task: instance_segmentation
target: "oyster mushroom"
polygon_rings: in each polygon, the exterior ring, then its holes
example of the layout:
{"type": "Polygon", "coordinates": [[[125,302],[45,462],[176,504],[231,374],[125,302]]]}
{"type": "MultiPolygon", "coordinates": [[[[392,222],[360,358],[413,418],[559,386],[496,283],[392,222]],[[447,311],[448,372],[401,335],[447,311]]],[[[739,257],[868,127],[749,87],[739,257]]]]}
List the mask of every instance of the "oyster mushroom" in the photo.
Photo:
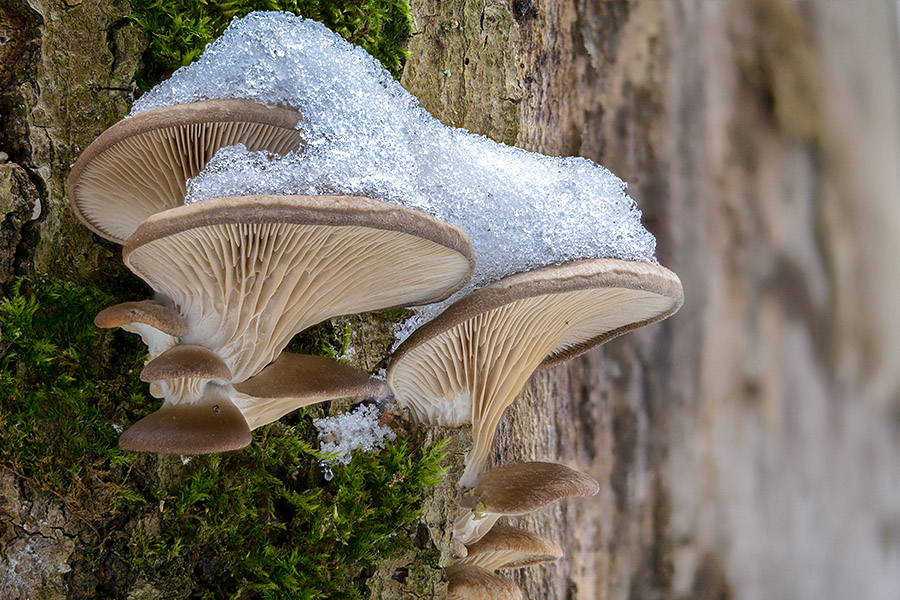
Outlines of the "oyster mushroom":
{"type": "Polygon", "coordinates": [[[496,427],[505,409],[512,403],[535,369],[555,365],[635,328],[662,320],[679,309],[684,295],[678,276],[657,264],[613,259],[586,259],[508,276],[455,302],[446,311],[417,330],[397,348],[386,378],[400,405],[409,408],[416,421],[448,427],[473,423],[473,446],[466,458],[466,468],[459,482],[463,489],[474,486],[490,451],[496,427]]]}
{"type": "Polygon", "coordinates": [[[454,522],[454,538],[469,546],[484,537],[501,517],[523,515],[533,512],[564,498],[594,496],[599,490],[599,483],[591,477],[562,464],[534,461],[508,464],[482,472],[471,489],[464,494],[462,501],[462,509],[454,522]]]}
{"type": "Polygon", "coordinates": [[[467,546],[467,556],[458,560],[458,564],[466,564],[480,567],[489,571],[516,569],[558,560],[563,554],[562,548],[548,539],[518,527],[497,524],[479,540],[467,546]]]}
{"type": "MultiPolygon", "coordinates": [[[[165,399],[164,408],[177,404],[202,404],[208,392],[225,397],[243,414],[248,428],[255,428],[304,405],[336,397],[383,392],[382,385],[333,361],[280,354],[295,333],[325,319],[341,315],[435,301],[447,297],[468,280],[474,261],[468,239],[459,229],[420,212],[384,202],[341,196],[253,196],[210,200],[157,213],[141,224],[123,248],[126,265],[159,293],[169,298],[189,329],[180,344],[209,349],[228,369],[229,377],[174,376],[153,378],[165,399]],[[285,373],[307,368],[308,381],[286,380],[285,373]],[[327,367],[335,371],[330,376],[321,370],[327,367]]],[[[146,371],[175,347],[148,364],[146,371]]]]}
{"type": "Polygon", "coordinates": [[[183,204],[188,180],[198,174],[217,150],[225,146],[242,143],[250,150],[264,150],[277,154],[285,154],[301,147],[302,141],[296,127],[302,116],[295,110],[279,106],[266,105],[243,99],[220,99],[176,105],[145,112],[122,120],[105,131],[85,149],[73,166],[68,179],[70,203],[77,217],[89,228],[102,237],[122,245],[141,222],[151,215],[183,204]]]}
{"type": "Polygon", "coordinates": [[[187,335],[189,331],[181,316],[174,310],[158,302],[149,300],[134,302],[125,302],[107,308],[95,315],[94,324],[100,328],[121,328],[126,331],[138,334],[147,347],[150,360],[177,344],[181,338],[187,335]]]}
{"type": "Polygon", "coordinates": [[[448,600],[522,600],[523,596],[519,587],[511,580],[474,565],[454,564],[444,570],[445,578],[448,584],[448,600]]]}

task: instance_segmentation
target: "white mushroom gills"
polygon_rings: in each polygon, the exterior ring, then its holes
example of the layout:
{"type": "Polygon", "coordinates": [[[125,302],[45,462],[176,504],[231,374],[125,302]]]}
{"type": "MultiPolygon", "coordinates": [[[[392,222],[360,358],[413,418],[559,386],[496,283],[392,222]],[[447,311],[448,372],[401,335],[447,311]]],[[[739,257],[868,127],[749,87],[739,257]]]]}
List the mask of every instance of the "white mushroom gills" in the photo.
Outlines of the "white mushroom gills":
{"type": "Polygon", "coordinates": [[[182,343],[203,345],[216,350],[232,371],[234,383],[245,381],[273,361],[296,333],[329,317],[426,302],[448,295],[464,283],[471,272],[471,248],[460,230],[419,212],[365,199],[340,197],[253,197],[212,200],[159,213],[142,223],[124,251],[126,265],[159,292],[171,299],[191,330],[182,343]],[[323,213],[331,223],[346,217],[347,225],[316,223],[323,213]],[[419,228],[430,231],[430,237],[419,236],[419,228]],[[439,240],[445,234],[452,243],[439,240]]]}
{"type": "MultiPolygon", "coordinates": [[[[401,406],[409,408],[416,421],[447,426],[473,423],[473,446],[466,459],[466,468],[459,482],[464,489],[473,486],[490,452],[495,429],[504,411],[515,399],[534,370],[555,356],[567,356],[593,340],[605,341],[606,337],[660,318],[677,310],[681,300],[679,282],[676,295],[673,290],[641,289],[637,286],[599,286],[529,295],[480,311],[482,300],[490,306],[490,294],[502,296],[515,294],[515,287],[506,280],[531,274],[520,274],[494,284],[458,302],[463,318],[450,326],[439,316],[398,349],[397,358],[388,371],[388,382],[401,406]],[[471,398],[471,409],[468,415],[460,414],[461,398],[471,398]],[[440,332],[432,335],[429,327],[440,332]]],[[[603,274],[604,269],[630,267],[625,261],[598,259],[594,261],[583,261],[576,267],[603,274]]],[[[678,282],[673,274],[655,265],[636,262],[638,271],[648,269],[663,272],[668,283],[678,282]]],[[[535,273],[552,281],[556,266],[535,273]]]]}
{"type": "Polygon", "coordinates": [[[197,102],[158,109],[123,120],[109,128],[88,147],[73,167],[69,182],[71,204],[77,216],[91,229],[103,237],[122,244],[146,218],[155,213],[182,205],[186,194],[187,181],[198,174],[219,148],[241,143],[247,147],[283,155],[301,147],[302,141],[295,127],[301,118],[297,111],[279,106],[268,106],[248,100],[227,99],[197,102]]]}

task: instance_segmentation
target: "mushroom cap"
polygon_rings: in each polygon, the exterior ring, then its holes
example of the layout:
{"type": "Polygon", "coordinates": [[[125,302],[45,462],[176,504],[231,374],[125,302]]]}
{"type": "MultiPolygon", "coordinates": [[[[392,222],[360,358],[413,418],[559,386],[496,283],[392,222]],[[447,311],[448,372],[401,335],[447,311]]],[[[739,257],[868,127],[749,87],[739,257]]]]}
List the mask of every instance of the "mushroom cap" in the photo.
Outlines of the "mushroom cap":
{"type": "Polygon", "coordinates": [[[570,311],[562,320],[564,335],[557,339],[539,365],[542,369],[566,361],[631,330],[660,321],[677,312],[683,302],[683,289],[679,278],[671,271],[655,263],[605,258],[579,260],[511,275],[482,288],[457,301],[441,314],[419,328],[399,346],[394,354],[391,367],[423,344],[478,316],[518,303],[523,307],[543,305],[540,310],[532,311],[538,322],[548,317],[548,312],[563,311],[571,305],[578,307],[582,314],[570,311]],[[571,302],[565,302],[564,296],[572,296],[571,302]]]}
{"type": "Polygon", "coordinates": [[[301,117],[297,111],[285,107],[265,105],[246,99],[221,99],[172,106],[145,112],[118,122],[103,133],[83,152],[72,168],[68,182],[70,202],[77,217],[95,233],[121,245],[143,220],[152,214],[183,204],[187,181],[198,174],[217,150],[225,146],[242,143],[250,150],[262,150],[282,154],[298,149],[302,142],[296,129],[301,117]]]}
{"type": "Polygon", "coordinates": [[[258,374],[232,386],[238,393],[234,399],[252,429],[265,425],[298,408],[323,401],[347,397],[378,396],[386,394],[387,390],[386,384],[347,364],[323,357],[285,352],[258,374]]]}
{"type": "Polygon", "coordinates": [[[490,571],[499,570],[516,569],[556,560],[563,556],[563,551],[557,544],[546,538],[518,527],[497,524],[479,540],[467,546],[467,555],[463,558],[459,559],[459,563],[477,566],[490,571]]]}
{"type": "Polygon", "coordinates": [[[206,384],[203,397],[196,403],[165,404],[158,410],[143,418],[122,433],[118,444],[124,449],[137,452],[151,452],[187,455],[221,452],[239,449],[248,446],[252,438],[248,425],[241,413],[224,392],[213,385],[206,384]]]}
{"type": "Polygon", "coordinates": [[[126,265],[159,292],[171,299],[191,331],[182,341],[214,348],[230,367],[234,382],[243,382],[274,360],[295,333],[323,320],[342,315],[438,301],[449,296],[469,279],[475,262],[471,246],[463,231],[424,213],[386,202],[348,196],[259,196],[216,198],[154,214],[140,225],[122,250],[126,265]]]}
{"type": "Polygon", "coordinates": [[[583,497],[595,495],[599,490],[599,483],[591,477],[564,465],[556,463],[534,461],[508,464],[485,471],[480,474],[474,487],[475,494],[463,497],[462,504],[481,513],[492,513],[504,515],[520,515],[532,512],[563,498],[577,496],[583,497]]]}
{"type": "Polygon", "coordinates": [[[149,382],[177,379],[219,379],[227,382],[231,380],[231,372],[226,363],[214,352],[204,347],[193,345],[177,345],[164,352],[146,364],[141,372],[140,377],[142,381],[149,382]]]}
{"type": "Polygon", "coordinates": [[[111,328],[120,327],[134,323],[142,323],[174,337],[183,337],[189,333],[187,326],[177,312],[157,302],[150,300],[121,303],[104,309],[97,314],[94,320],[95,325],[100,328],[111,328]]]}
{"type": "Polygon", "coordinates": [[[455,564],[446,568],[444,574],[448,584],[448,600],[522,600],[523,596],[519,587],[511,580],[476,566],[464,564],[455,564]]]}
{"type": "Polygon", "coordinates": [[[451,427],[473,422],[473,444],[460,485],[469,487],[487,457],[498,421],[535,369],[556,364],[637,327],[656,322],[677,311],[684,297],[678,276],[657,264],[613,259],[584,259],[506,277],[477,291],[451,305],[446,311],[417,330],[396,349],[386,377],[398,400],[418,421],[451,427]]]}

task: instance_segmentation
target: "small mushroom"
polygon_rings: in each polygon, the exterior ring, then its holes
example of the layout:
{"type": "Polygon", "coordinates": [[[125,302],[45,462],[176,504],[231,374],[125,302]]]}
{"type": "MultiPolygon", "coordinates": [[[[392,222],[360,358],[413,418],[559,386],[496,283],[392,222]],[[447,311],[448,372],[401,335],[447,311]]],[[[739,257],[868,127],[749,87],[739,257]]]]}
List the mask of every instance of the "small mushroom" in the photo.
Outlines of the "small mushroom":
{"type": "Polygon", "coordinates": [[[368,398],[384,396],[388,393],[386,384],[349,365],[325,357],[288,353],[282,353],[273,363],[263,369],[259,374],[233,386],[236,392],[233,399],[252,429],[270,423],[299,408],[320,402],[348,397],[363,397],[368,398]]]}
{"type": "Polygon", "coordinates": [[[246,99],[222,99],[176,105],[145,112],[118,122],[103,133],[83,152],[71,170],[68,187],[71,205],[76,215],[86,226],[99,235],[120,244],[124,243],[142,221],[152,214],[184,204],[187,180],[198,174],[217,150],[225,146],[242,143],[250,150],[264,150],[277,154],[285,154],[299,148],[302,142],[296,127],[302,116],[296,111],[285,107],[265,105],[246,99]]]}
{"type": "Polygon", "coordinates": [[[125,302],[107,308],[99,312],[94,319],[95,325],[100,328],[112,328],[119,327],[126,331],[138,334],[146,345],[151,359],[177,344],[180,338],[186,336],[189,330],[179,314],[172,309],[158,302],[147,300],[136,302],[125,302]]]}
{"type": "Polygon", "coordinates": [[[468,546],[482,538],[501,517],[528,514],[566,497],[583,497],[595,495],[599,490],[599,483],[591,477],[561,464],[546,462],[535,461],[509,464],[480,473],[472,489],[465,493],[461,503],[463,508],[454,523],[454,537],[468,546]]]}
{"type": "Polygon", "coordinates": [[[676,275],[657,264],[611,259],[585,259],[506,277],[459,300],[432,321],[419,328],[397,348],[386,377],[401,406],[409,408],[415,420],[449,427],[473,423],[473,446],[466,459],[466,467],[459,483],[462,488],[472,487],[490,451],[495,429],[505,409],[511,404],[535,369],[557,364],[635,328],[656,322],[674,313],[682,305],[682,287],[676,275]]]}
{"type": "Polygon", "coordinates": [[[557,560],[563,555],[562,549],[555,543],[543,537],[518,527],[497,524],[479,540],[467,546],[467,555],[459,560],[459,564],[466,564],[480,567],[489,571],[516,569],[557,560]]]}
{"type": "Polygon", "coordinates": [[[174,395],[175,390],[183,401],[178,403],[167,402],[158,410],[142,419],[123,432],[118,443],[124,449],[139,452],[169,453],[187,455],[221,452],[240,449],[248,445],[251,440],[250,428],[240,411],[229,398],[224,388],[208,381],[192,379],[174,381],[166,393],[174,395]]]}
{"type": "Polygon", "coordinates": [[[521,590],[512,580],[496,574],[477,566],[462,564],[455,564],[445,568],[444,575],[448,585],[448,600],[522,600],[523,596],[521,590]]]}
{"type": "Polygon", "coordinates": [[[148,363],[141,372],[141,379],[158,386],[165,401],[160,409],[141,420],[123,433],[119,443],[123,448],[134,451],[187,454],[201,454],[239,449],[251,443],[249,431],[271,422],[300,407],[336,398],[383,395],[387,392],[385,384],[352,367],[327,358],[285,353],[260,373],[239,384],[231,385],[231,371],[222,359],[210,350],[198,346],[178,345],[148,363]],[[225,440],[216,439],[216,430],[221,430],[225,440]]]}
{"type": "Polygon", "coordinates": [[[231,377],[230,369],[215,353],[206,348],[189,345],[177,345],[147,363],[141,373],[141,379],[158,385],[165,400],[162,407],[128,428],[120,437],[119,444],[124,449],[143,452],[174,453],[185,455],[210,453],[239,449],[251,443],[250,429],[243,415],[231,399],[233,391],[228,383],[231,377]]]}
{"type": "Polygon", "coordinates": [[[226,363],[214,352],[204,347],[191,345],[178,345],[166,351],[146,364],[140,375],[142,381],[148,382],[177,379],[190,379],[195,378],[208,380],[217,379],[227,382],[231,380],[231,372],[226,363]]]}

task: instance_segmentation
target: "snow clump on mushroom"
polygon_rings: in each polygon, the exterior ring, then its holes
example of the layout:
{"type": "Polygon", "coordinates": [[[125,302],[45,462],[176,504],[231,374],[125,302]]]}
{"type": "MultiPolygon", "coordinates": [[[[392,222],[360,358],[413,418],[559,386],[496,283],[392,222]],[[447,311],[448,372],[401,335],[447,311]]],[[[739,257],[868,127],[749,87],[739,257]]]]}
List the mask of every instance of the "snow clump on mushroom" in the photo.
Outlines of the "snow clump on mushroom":
{"type": "Polygon", "coordinates": [[[401,338],[459,298],[487,284],[514,273],[582,258],[605,257],[654,262],[655,238],[640,224],[640,213],[621,180],[606,169],[583,158],[553,158],[497,143],[484,137],[444,125],[427,113],[372,57],[318,23],[284,13],[258,12],[234,21],[221,38],[209,46],[201,58],[140,98],[135,104],[132,115],[174,104],[226,98],[247,98],[262,103],[290,106],[301,113],[297,134],[307,142],[301,150],[282,156],[250,151],[240,145],[222,149],[189,185],[186,203],[218,197],[258,194],[357,194],[421,210],[461,227],[469,236],[476,251],[477,269],[470,284],[444,303],[423,309],[413,327],[404,328],[401,338]]]}

